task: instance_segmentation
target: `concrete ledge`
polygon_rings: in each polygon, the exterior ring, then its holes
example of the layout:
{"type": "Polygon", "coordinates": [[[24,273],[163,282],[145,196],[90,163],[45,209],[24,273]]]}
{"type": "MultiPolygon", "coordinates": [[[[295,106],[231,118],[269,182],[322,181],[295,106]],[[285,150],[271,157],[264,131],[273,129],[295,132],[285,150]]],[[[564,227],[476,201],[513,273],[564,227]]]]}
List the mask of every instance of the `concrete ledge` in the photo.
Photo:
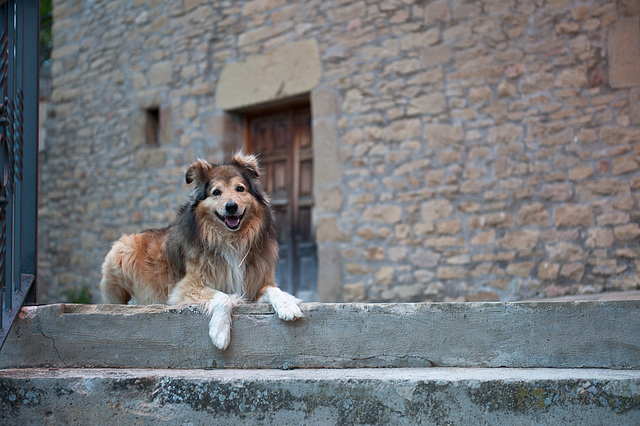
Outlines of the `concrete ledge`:
{"type": "Polygon", "coordinates": [[[269,305],[243,305],[235,311],[231,346],[223,353],[214,348],[208,338],[208,317],[194,308],[176,309],[163,306],[53,305],[23,308],[0,354],[0,368],[57,367],[177,368],[303,368],[410,367],[537,367],[576,368],[580,367],[630,369],[640,367],[640,300],[612,302],[428,303],[420,304],[303,304],[304,318],[290,324],[276,318],[269,305]]]}
{"type": "Polygon", "coordinates": [[[587,424],[640,425],[640,371],[629,370],[557,369],[464,369],[429,368],[425,369],[369,369],[321,370],[107,370],[103,369],[21,370],[0,370],[0,424],[172,424],[189,422],[195,424],[419,424],[587,424]]]}

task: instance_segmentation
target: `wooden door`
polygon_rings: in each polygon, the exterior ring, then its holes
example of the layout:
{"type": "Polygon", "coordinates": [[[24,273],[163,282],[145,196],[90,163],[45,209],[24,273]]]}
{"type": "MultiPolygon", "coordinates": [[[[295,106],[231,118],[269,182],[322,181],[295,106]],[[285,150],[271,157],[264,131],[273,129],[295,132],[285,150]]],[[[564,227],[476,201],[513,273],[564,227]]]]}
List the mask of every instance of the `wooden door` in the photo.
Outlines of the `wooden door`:
{"type": "Polygon", "coordinates": [[[282,289],[307,299],[312,298],[316,291],[317,264],[315,236],[312,224],[313,194],[313,168],[310,107],[306,104],[268,112],[247,116],[247,151],[258,154],[262,171],[262,184],[271,199],[275,213],[280,255],[280,259],[277,269],[277,279],[282,289]]]}

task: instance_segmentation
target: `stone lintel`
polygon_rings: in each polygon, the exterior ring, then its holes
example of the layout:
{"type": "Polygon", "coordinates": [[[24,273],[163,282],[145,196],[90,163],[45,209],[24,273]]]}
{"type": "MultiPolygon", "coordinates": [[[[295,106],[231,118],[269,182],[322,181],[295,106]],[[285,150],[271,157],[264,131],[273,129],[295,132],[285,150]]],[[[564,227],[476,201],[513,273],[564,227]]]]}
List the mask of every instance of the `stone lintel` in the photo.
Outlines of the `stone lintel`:
{"type": "Polygon", "coordinates": [[[288,44],[266,53],[247,57],[242,61],[229,63],[223,68],[216,90],[215,102],[217,107],[228,111],[239,110],[259,104],[264,104],[309,93],[319,84],[322,72],[318,46],[315,40],[304,40],[288,44]]]}
{"type": "Polygon", "coordinates": [[[612,25],[609,31],[608,47],[609,67],[609,82],[612,88],[618,88],[631,87],[640,85],[640,16],[624,17],[612,25]]]}

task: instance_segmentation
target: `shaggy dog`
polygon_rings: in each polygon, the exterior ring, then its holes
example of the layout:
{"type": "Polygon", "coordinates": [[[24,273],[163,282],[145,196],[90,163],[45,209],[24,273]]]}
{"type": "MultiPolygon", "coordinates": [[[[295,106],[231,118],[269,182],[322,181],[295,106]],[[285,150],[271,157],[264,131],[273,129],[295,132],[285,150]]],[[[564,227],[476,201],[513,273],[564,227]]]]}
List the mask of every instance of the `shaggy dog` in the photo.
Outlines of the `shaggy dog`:
{"type": "Polygon", "coordinates": [[[112,246],[102,266],[101,292],[105,303],[169,304],[174,305],[199,304],[210,315],[209,334],[214,345],[222,351],[230,343],[231,311],[242,297],[251,301],[270,302],[279,318],[286,320],[294,320],[302,316],[298,299],[278,289],[275,282],[275,269],[278,258],[278,251],[273,214],[269,202],[260,185],[258,164],[256,156],[237,153],[229,164],[215,165],[201,159],[190,165],[185,174],[187,184],[195,183],[195,188],[187,202],[181,206],[173,223],[164,229],[153,229],[130,235],[125,235],[112,246]]]}

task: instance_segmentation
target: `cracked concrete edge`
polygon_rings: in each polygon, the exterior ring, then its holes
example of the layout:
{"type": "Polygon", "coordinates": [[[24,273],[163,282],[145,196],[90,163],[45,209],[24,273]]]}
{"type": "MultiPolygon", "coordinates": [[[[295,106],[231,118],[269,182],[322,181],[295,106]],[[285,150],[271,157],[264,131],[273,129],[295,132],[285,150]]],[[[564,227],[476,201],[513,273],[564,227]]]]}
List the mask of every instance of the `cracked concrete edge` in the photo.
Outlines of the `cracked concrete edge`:
{"type": "Polygon", "coordinates": [[[269,305],[259,304],[244,305],[235,310],[231,346],[224,352],[217,351],[208,339],[207,318],[195,307],[97,305],[49,305],[23,308],[0,354],[0,367],[46,367],[229,368],[323,368],[460,366],[465,367],[551,367],[638,368],[640,364],[640,300],[612,302],[429,303],[423,304],[303,304],[304,319],[289,323],[278,320],[269,305]]]}
{"type": "Polygon", "coordinates": [[[68,424],[74,422],[82,424],[129,424],[136,423],[173,424],[180,422],[240,424],[508,424],[593,424],[594,418],[601,424],[638,424],[640,420],[640,371],[631,370],[571,369],[486,369],[452,368],[401,369],[289,370],[223,370],[33,369],[0,371],[0,420],[23,424],[68,424]]]}

